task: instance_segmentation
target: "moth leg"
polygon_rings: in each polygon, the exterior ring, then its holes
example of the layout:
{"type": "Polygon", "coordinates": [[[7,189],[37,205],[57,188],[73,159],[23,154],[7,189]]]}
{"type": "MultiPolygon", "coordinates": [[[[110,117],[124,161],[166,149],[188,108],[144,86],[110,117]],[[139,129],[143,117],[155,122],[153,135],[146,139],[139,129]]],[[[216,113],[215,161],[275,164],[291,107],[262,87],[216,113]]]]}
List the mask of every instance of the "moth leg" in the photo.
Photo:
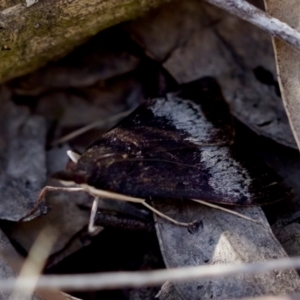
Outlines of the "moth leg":
{"type": "Polygon", "coordinates": [[[61,187],[45,186],[40,193],[38,198],[32,209],[23,217],[22,218],[21,220],[24,220],[29,216],[35,211],[37,210],[40,204],[47,193],[49,191],[69,191],[73,192],[83,191],[83,189],[82,188],[74,187],[61,187]]]}
{"type": "Polygon", "coordinates": [[[121,213],[121,214],[108,210],[103,210],[98,210],[95,218],[94,223],[97,226],[108,228],[113,228],[126,230],[130,231],[149,232],[155,232],[154,221],[147,219],[141,219],[137,217],[121,213]]]}
{"type": "Polygon", "coordinates": [[[97,212],[99,200],[99,197],[95,197],[92,206],[90,216],[88,228],[88,232],[90,233],[94,233],[96,231],[97,227],[96,225],[95,227],[95,219],[97,212]]]}
{"type": "Polygon", "coordinates": [[[141,203],[143,205],[156,214],[172,223],[176,225],[187,227],[189,227],[195,224],[195,221],[188,223],[178,221],[166,215],[155,209],[155,208],[148,204],[145,201],[141,203]]]}
{"type": "Polygon", "coordinates": [[[87,185],[88,184],[79,184],[83,189],[91,195],[95,197],[101,197],[114,200],[118,200],[128,202],[138,203],[142,203],[145,202],[145,199],[141,198],[134,197],[128,196],[121,194],[113,192],[103,190],[95,188],[95,187],[87,185]]]}
{"type": "Polygon", "coordinates": [[[39,195],[39,200],[45,197],[46,193],[50,191],[64,191],[73,192],[84,191],[84,189],[80,187],[57,187],[49,186],[45,186],[42,190],[39,195]]]}
{"type": "Polygon", "coordinates": [[[188,227],[194,225],[196,221],[188,223],[180,222],[164,214],[157,210],[153,207],[145,202],[145,199],[128,196],[116,193],[98,189],[94,187],[85,184],[81,184],[81,185],[85,191],[86,191],[95,197],[102,197],[117,200],[130,202],[139,203],[146,207],[150,210],[156,214],[169,221],[177,225],[182,226],[188,227]]]}
{"type": "Polygon", "coordinates": [[[262,225],[261,222],[253,219],[244,215],[223,207],[210,203],[201,200],[195,199],[191,199],[191,200],[204,205],[217,209],[224,211],[228,213],[239,217],[255,223],[262,225]]]}

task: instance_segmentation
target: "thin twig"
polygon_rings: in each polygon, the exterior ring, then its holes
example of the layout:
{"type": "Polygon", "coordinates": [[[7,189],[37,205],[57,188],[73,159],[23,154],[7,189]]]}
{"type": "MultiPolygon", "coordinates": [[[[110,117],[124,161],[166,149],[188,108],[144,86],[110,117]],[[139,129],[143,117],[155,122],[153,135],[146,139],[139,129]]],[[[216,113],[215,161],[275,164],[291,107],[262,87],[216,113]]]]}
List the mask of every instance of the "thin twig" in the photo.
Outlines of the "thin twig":
{"type": "Polygon", "coordinates": [[[35,288],[36,283],[44,267],[44,266],[57,237],[57,232],[51,227],[45,227],[41,232],[34,243],[30,250],[27,258],[24,263],[22,268],[16,280],[14,289],[12,295],[10,296],[10,300],[17,300],[21,299],[24,300],[31,299],[35,288]],[[33,278],[31,284],[28,284],[26,288],[20,288],[19,283],[29,277],[33,278]]]}
{"type": "Polygon", "coordinates": [[[220,210],[225,212],[236,216],[244,219],[258,224],[263,225],[260,221],[254,219],[239,213],[229,209],[227,209],[218,205],[207,202],[202,200],[196,199],[190,199],[193,201],[212,208],[220,210]]]}
{"type": "MultiPolygon", "coordinates": [[[[248,264],[234,265],[216,265],[189,267],[151,271],[135,272],[118,272],[70,275],[44,275],[39,278],[36,288],[55,288],[65,290],[81,291],[84,290],[98,290],[124,288],[135,288],[147,286],[160,285],[167,281],[178,282],[184,282],[202,279],[224,278],[224,276],[234,276],[242,274],[255,274],[264,273],[275,270],[283,270],[293,268],[300,268],[300,257],[286,258],[248,264]]],[[[15,279],[7,279],[5,280],[0,280],[0,290],[5,291],[10,290],[14,287],[15,279]]],[[[35,281],[35,277],[27,277],[19,280],[19,289],[25,289],[35,281]]]]}
{"type": "Polygon", "coordinates": [[[54,146],[68,141],[92,129],[98,127],[105,125],[107,125],[113,122],[115,122],[126,116],[133,111],[131,110],[127,110],[127,111],[120,113],[110,117],[109,118],[94,122],[85,126],[66,135],[54,141],[51,145],[54,146]]]}
{"type": "Polygon", "coordinates": [[[285,23],[273,17],[244,0],[206,0],[206,2],[219,7],[237,16],[242,19],[247,21],[268,32],[271,35],[281,39],[300,49],[300,33],[285,23]]]}

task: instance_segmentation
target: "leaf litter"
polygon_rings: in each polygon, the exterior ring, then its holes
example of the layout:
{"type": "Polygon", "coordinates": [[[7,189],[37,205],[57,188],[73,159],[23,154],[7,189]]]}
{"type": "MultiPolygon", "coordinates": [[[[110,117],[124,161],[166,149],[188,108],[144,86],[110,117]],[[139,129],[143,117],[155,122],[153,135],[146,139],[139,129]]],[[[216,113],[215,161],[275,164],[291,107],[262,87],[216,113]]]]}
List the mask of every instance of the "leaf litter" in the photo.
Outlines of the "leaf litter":
{"type": "MultiPolygon", "coordinates": [[[[24,189],[24,179],[35,172],[33,181],[36,185],[27,197],[22,196],[15,211],[10,205],[3,214],[5,220],[18,221],[27,214],[34,205],[40,190],[46,183],[46,176],[63,169],[66,159],[64,152],[67,146],[50,150],[52,157],[46,170],[45,138],[47,129],[48,139],[47,144],[64,133],[97,119],[98,115],[102,118],[132,107],[148,96],[145,83],[141,81],[137,70],[141,61],[145,60],[147,55],[160,63],[179,84],[206,75],[214,76],[218,80],[235,116],[256,132],[295,149],[295,143],[279,96],[273,56],[269,37],[253,27],[218,9],[193,1],[185,1],[165,7],[152,12],[146,17],[109,30],[96,36],[91,43],[77,50],[67,58],[8,84],[12,96],[17,103],[27,104],[33,112],[43,115],[37,117],[25,109],[27,118],[34,119],[27,142],[36,146],[35,151],[40,150],[40,157],[32,150],[20,153],[21,142],[16,142],[17,137],[21,139],[24,135],[13,133],[12,146],[7,149],[7,131],[1,132],[1,156],[9,149],[19,149],[11,152],[8,159],[2,159],[11,163],[9,170],[17,177],[26,174],[19,182],[18,191],[24,189]],[[139,57],[117,44],[100,48],[111,35],[123,37],[123,26],[136,43],[142,46],[139,57]],[[55,167],[52,158],[60,162],[55,167]]],[[[265,226],[261,227],[217,211],[191,203],[187,205],[163,203],[158,206],[167,213],[183,219],[192,214],[201,218],[203,226],[193,233],[157,218],[157,229],[162,253],[167,266],[171,266],[230,262],[239,263],[287,256],[274,236],[260,208],[236,209],[262,220],[265,226]]],[[[24,223],[4,223],[3,228],[22,253],[28,251],[40,227],[48,223],[55,223],[61,230],[60,239],[53,248],[49,266],[58,267],[68,260],[75,265],[79,258],[88,260],[89,250],[97,240],[102,248],[113,244],[115,230],[103,229],[96,238],[87,238],[86,229],[89,213],[84,207],[90,207],[90,197],[85,194],[68,195],[55,192],[46,196],[46,203],[51,209],[49,214],[24,223]],[[89,244],[81,258],[79,249],[89,244]]],[[[260,281],[251,276],[238,276],[235,280],[185,284],[175,284],[171,298],[192,299],[200,296],[221,298],[284,293],[292,293],[299,289],[299,278],[293,270],[272,274],[268,278],[262,276],[260,281]],[[274,279],[278,284],[271,286],[274,279]]],[[[157,290],[150,288],[117,293],[112,291],[120,299],[152,299],[157,290]]],[[[97,130],[71,142],[73,148],[82,151],[102,130],[97,130]]],[[[136,263],[131,256],[127,263],[136,265],[138,269],[153,268],[160,259],[158,254],[148,254],[153,258],[149,265],[136,263]]],[[[144,218],[123,203],[116,205],[113,209],[140,218],[144,218]]],[[[98,259],[103,265],[105,260],[119,268],[115,263],[117,253],[111,251],[116,256],[93,258],[93,262],[98,259]]],[[[128,237],[134,249],[142,246],[128,237]]],[[[282,175],[288,174],[288,170],[278,172],[282,175]]],[[[293,186],[292,181],[286,180],[288,186],[293,186]]],[[[295,168],[296,161],[291,163],[291,168],[295,168]]],[[[123,232],[125,242],[128,233],[123,232]]],[[[6,113],[1,121],[8,119],[6,113]]],[[[22,106],[13,107],[17,109],[23,110],[22,106]]],[[[151,64],[158,66],[155,62],[148,60],[151,64]]],[[[157,78],[149,78],[157,83],[157,78]]],[[[257,138],[252,142],[260,143],[257,138]]],[[[283,220],[279,214],[278,221],[283,220]]],[[[6,171],[1,174],[12,174],[6,171]]],[[[10,199],[16,195],[11,193],[10,199]]],[[[41,214],[41,209],[35,213],[41,214]]]]}

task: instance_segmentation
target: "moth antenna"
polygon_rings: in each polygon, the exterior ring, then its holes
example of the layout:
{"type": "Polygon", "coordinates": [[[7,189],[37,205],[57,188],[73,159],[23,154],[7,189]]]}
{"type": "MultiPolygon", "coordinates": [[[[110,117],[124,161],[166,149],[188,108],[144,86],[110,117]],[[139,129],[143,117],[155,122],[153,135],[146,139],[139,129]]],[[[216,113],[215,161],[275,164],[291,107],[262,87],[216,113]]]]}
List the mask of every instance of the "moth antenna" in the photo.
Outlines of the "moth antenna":
{"type": "Polygon", "coordinates": [[[69,150],[68,149],[67,154],[71,161],[74,161],[72,162],[77,163],[81,156],[81,155],[71,150],[69,150]]]}
{"type": "Polygon", "coordinates": [[[204,205],[220,210],[224,211],[225,212],[236,216],[247,220],[258,224],[263,225],[260,221],[255,220],[251,218],[239,213],[214,204],[206,202],[201,200],[195,199],[191,199],[191,200],[201,204],[204,205]]]}
{"type": "Polygon", "coordinates": [[[95,233],[98,227],[96,226],[94,226],[96,214],[97,214],[98,205],[99,201],[99,197],[95,197],[92,206],[90,216],[88,228],[88,232],[91,233],[95,233]]]}

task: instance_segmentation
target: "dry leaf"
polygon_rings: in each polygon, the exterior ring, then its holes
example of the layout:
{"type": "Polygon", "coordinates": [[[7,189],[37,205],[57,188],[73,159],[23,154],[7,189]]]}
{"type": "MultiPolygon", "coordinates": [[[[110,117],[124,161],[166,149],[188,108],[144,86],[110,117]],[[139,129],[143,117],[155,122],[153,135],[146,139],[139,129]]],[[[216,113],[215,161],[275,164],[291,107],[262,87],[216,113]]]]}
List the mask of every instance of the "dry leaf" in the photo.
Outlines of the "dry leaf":
{"type": "MultiPolygon", "coordinates": [[[[300,68],[300,54],[299,50],[284,42],[273,37],[273,43],[276,56],[277,67],[283,102],[296,140],[299,148],[300,146],[300,120],[299,116],[300,108],[300,93],[299,84],[300,76],[299,72],[300,68]]],[[[287,1],[277,0],[265,0],[267,12],[273,16],[288,24],[299,31],[300,29],[299,19],[300,9],[300,2],[296,0],[287,1]]]]}
{"type": "Polygon", "coordinates": [[[132,23],[129,29],[137,40],[151,57],[164,60],[163,65],[179,83],[185,83],[203,76],[213,76],[220,82],[226,100],[230,103],[232,114],[256,132],[271,138],[283,144],[295,148],[296,144],[289,126],[288,120],[278,93],[273,52],[269,35],[252,25],[213,6],[197,1],[178,1],[170,10],[168,6],[162,6],[155,16],[153,12],[146,20],[142,19],[132,23]]]}
{"type": "MultiPolygon", "coordinates": [[[[155,203],[155,207],[162,212],[183,222],[187,222],[197,219],[201,223],[195,231],[189,231],[186,227],[176,226],[157,216],[157,231],[162,252],[167,267],[172,268],[184,266],[193,266],[207,264],[223,264],[230,263],[237,264],[256,261],[263,261],[288,256],[275,238],[260,207],[244,208],[237,208],[233,210],[260,221],[262,225],[242,219],[219,210],[205,207],[195,203],[184,201],[175,205],[173,201],[164,202],[155,203]]],[[[183,299],[228,299],[271,294],[271,295],[288,294],[300,291],[300,280],[295,270],[288,270],[283,272],[279,271],[253,276],[239,276],[214,280],[201,280],[190,283],[175,284],[176,289],[183,299]]]]}

